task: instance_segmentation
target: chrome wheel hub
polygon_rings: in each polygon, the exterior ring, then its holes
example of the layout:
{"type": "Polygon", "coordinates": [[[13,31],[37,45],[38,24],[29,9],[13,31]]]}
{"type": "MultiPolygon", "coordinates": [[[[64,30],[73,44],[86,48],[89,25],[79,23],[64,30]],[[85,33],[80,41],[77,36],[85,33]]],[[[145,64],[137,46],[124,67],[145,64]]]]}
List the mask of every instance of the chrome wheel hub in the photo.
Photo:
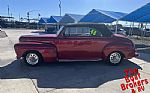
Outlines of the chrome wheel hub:
{"type": "Polygon", "coordinates": [[[120,62],[121,61],[121,57],[120,53],[116,52],[115,52],[111,54],[110,57],[110,62],[114,64],[116,64],[120,62]]]}
{"type": "Polygon", "coordinates": [[[27,53],[26,59],[27,63],[31,65],[34,65],[38,63],[39,59],[38,55],[34,53],[29,53],[28,55],[27,53]]]}

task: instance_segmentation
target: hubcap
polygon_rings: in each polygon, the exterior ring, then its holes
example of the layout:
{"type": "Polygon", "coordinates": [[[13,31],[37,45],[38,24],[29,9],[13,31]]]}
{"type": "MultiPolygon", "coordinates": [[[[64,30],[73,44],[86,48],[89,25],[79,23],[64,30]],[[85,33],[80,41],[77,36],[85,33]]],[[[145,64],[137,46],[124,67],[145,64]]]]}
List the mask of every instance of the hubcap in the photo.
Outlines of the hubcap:
{"type": "Polygon", "coordinates": [[[120,53],[116,52],[115,52],[111,54],[110,57],[110,62],[114,64],[116,64],[120,62],[121,61],[121,57],[120,53]]]}
{"type": "Polygon", "coordinates": [[[27,63],[31,65],[34,65],[38,63],[39,59],[38,55],[34,53],[29,53],[28,55],[27,53],[26,59],[27,63]]]}

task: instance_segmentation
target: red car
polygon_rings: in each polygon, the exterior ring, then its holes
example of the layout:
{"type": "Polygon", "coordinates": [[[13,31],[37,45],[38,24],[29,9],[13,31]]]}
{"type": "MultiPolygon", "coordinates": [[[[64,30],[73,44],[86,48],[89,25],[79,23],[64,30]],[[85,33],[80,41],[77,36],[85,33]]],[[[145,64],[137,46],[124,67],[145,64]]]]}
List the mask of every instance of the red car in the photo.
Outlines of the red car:
{"type": "Polygon", "coordinates": [[[21,36],[19,40],[20,42],[14,46],[16,54],[18,59],[23,58],[27,64],[31,65],[32,66],[39,64],[41,62],[57,62],[66,61],[64,62],[71,61],[93,61],[104,60],[111,63],[111,64],[115,65],[119,64],[122,60],[123,59],[130,59],[130,58],[138,56],[138,55],[135,50],[135,47],[131,40],[121,35],[113,34],[112,33],[104,24],[87,24],[81,23],[79,24],[69,24],[62,27],[60,29],[57,33],[58,34],[48,34],[35,36],[33,35],[21,36]]]}

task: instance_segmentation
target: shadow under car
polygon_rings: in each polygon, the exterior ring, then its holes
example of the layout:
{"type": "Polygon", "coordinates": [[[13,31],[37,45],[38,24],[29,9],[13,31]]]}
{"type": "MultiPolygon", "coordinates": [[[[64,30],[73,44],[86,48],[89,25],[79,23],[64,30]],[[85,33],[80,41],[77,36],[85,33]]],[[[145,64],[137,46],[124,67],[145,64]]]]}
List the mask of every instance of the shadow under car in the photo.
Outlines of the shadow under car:
{"type": "Polygon", "coordinates": [[[47,63],[41,64],[41,65],[36,67],[32,67],[28,66],[21,62],[18,62],[21,60],[15,60],[10,64],[4,67],[0,68],[1,75],[1,79],[19,79],[23,78],[32,79],[36,79],[37,81],[37,86],[40,88],[96,88],[101,85],[109,81],[120,79],[121,79],[125,76],[124,71],[124,69],[132,68],[136,68],[141,69],[141,67],[128,60],[124,60],[119,66],[111,66],[102,61],[103,62],[73,62],[67,63],[69,62],[59,63],[47,63]]]}

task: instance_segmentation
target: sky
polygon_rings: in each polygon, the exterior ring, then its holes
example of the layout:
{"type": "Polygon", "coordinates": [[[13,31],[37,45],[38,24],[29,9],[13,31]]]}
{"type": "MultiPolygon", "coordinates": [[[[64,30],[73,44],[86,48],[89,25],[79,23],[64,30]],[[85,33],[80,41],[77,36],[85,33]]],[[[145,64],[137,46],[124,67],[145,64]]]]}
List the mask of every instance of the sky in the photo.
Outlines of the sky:
{"type": "MultiPolygon", "coordinates": [[[[150,0],[61,0],[62,4],[61,3],[62,9],[62,15],[64,15],[66,13],[78,14],[82,14],[84,15],[86,14],[93,9],[97,9],[106,10],[122,12],[129,13],[133,11],[150,2],[150,0]]],[[[59,15],[59,0],[0,0],[0,15],[3,15],[7,16],[8,14],[8,4],[10,8],[10,14],[16,18],[14,19],[18,19],[20,14],[20,17],[27,17],[27,12],[30,11],[32,11],[33,12],[30,12],[30,17],[33,18],[38,18],[38,13],[40,13],[41,17],[49,17],[52,15],[59,15]],[[36,10],[34,11],[31,10],[36,10]]]]}

